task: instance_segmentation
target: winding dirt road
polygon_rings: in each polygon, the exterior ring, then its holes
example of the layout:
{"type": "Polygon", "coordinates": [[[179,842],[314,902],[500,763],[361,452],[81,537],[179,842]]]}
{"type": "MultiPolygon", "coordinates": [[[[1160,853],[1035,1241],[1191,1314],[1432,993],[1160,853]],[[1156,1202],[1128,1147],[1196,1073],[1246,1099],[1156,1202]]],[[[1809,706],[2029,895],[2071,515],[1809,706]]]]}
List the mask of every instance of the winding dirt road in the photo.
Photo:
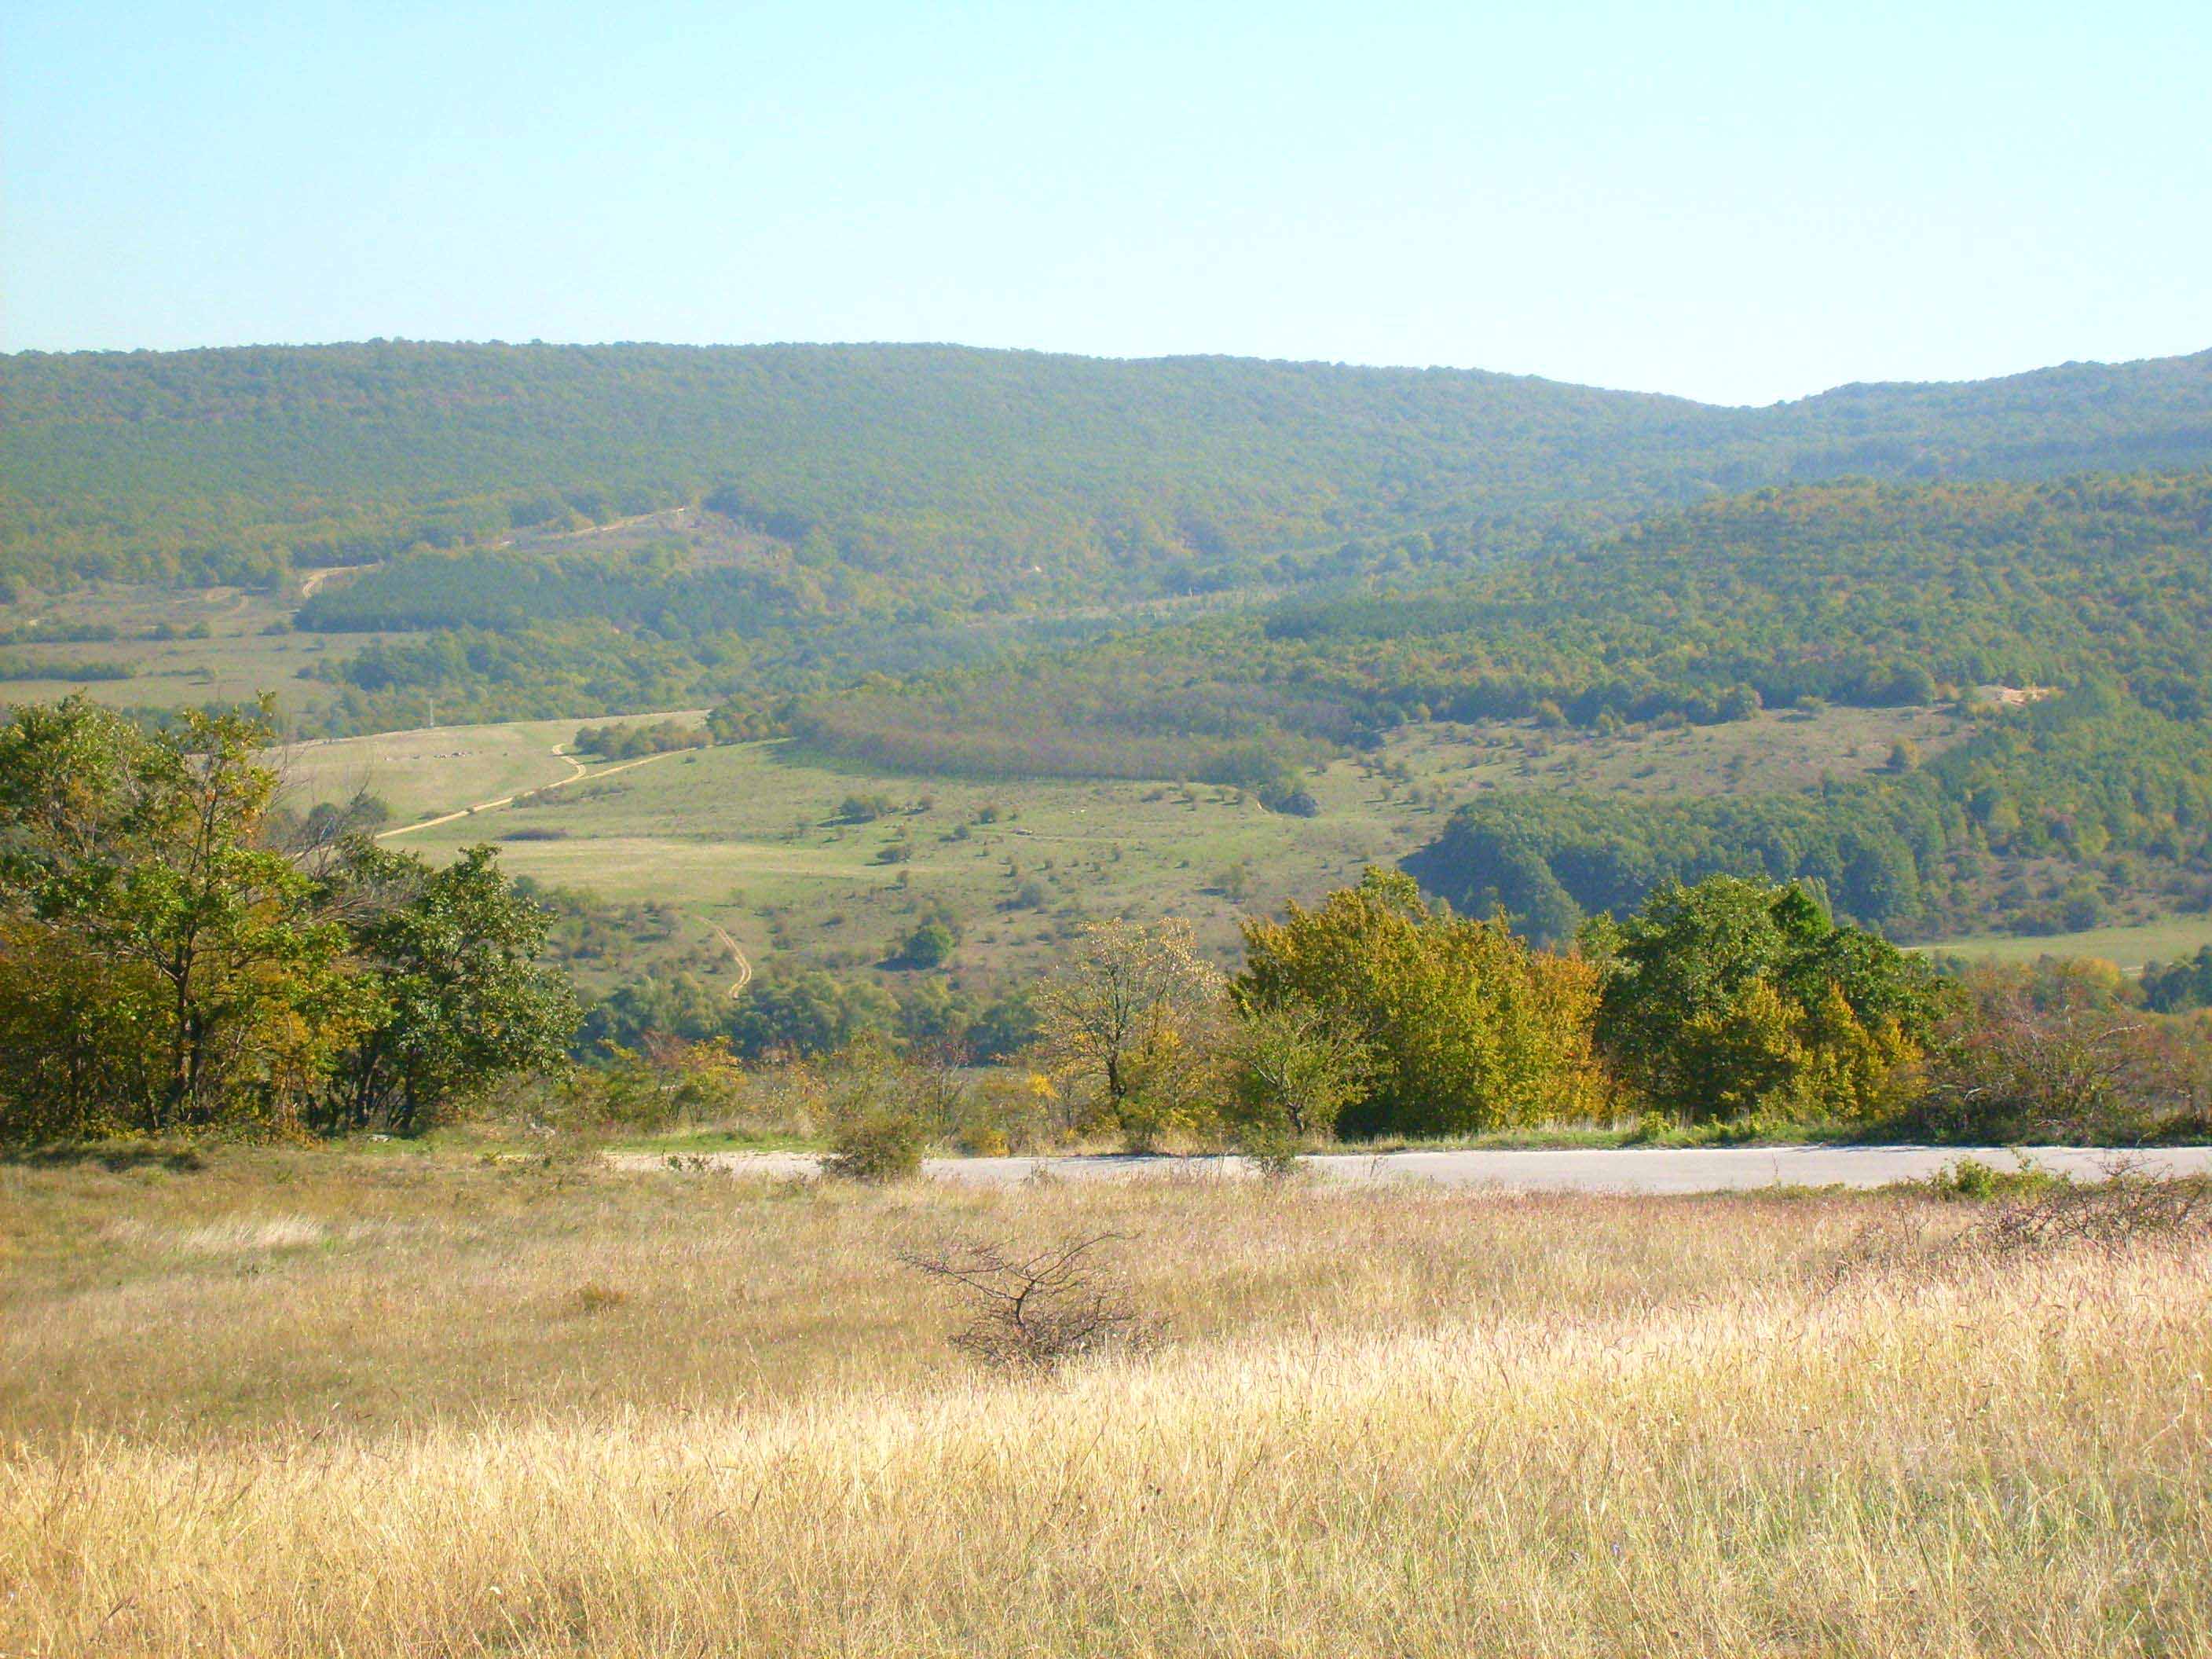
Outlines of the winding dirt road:
{"type": "Polygon", "coordinates": [[[578,781],[587,774],[587,767],[565,752],[564,745],[556,745],[551,752],[572,769],[568,776],[534,788],[453,811],[442,815],[379,832],[374,839],[380,841],[434,828],[476,814],[511,805],[521,795],[578,781]]]}
{"type": "Polygon", "coordinates": [[[753,968],[743,950],[732,936],[719,924],[709,921],[707,925],[717,939],[728,951],[738,975],[727,994],[731,1000],[739,999],[753,978],[753,968]]]}
{"type": "Polygon", "coordinates": [[[435,827],[480,813],[509,806],[524,795],[533,794],[589,778],[595,781],[676,754],[696,752],[696,750],[672,750],[617,763],[595,772],[568,753],[563,745],[556,745],[551,752],[572,769],[568,776],[506,796],[462,808],[447,813],[379,832],[374,838],[380,841],[435,827]]]}
{"type": "Polygon", "coordinates": [[[365,564],[316,568],[303,574],[301,581],[301,593],[303,599],[313,598],[324,585],[335,577],[356,574],[371,567],[365,564]]]}

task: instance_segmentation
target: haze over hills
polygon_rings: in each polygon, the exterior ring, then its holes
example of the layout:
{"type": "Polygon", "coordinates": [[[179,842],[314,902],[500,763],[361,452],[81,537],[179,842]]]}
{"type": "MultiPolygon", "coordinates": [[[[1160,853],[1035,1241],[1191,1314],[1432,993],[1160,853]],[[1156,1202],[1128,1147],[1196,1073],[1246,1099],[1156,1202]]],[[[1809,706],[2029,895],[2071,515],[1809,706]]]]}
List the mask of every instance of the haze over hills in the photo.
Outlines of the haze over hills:
{"type": "Polygon", "coordinates": [[[274,582],[296,567],[356,563],[618,519],[699,500],[827,576],[828,603],[866,609],[886,582],[925,584],[933,600],[1005,607],[1334,573],[1283,550],[1334,548],[1347,538],[1434,532],[1421,556],[1452,562],[1599,535],[1648,511],[1714,493],[1858,473],[1883,477],[2004,477],[2196,465],[2212,460],[2212,353],[2119,365],[2077,364],[1972,384],[1851,386],[1795,403],[1745,410],[1473,371],[1390,369],[1208,357],[1121,361],[925,345],[731,347],[379,343],[160,353],[20,354],[0,361],[0,577],[44,586],[84,577],[274,582]]]}

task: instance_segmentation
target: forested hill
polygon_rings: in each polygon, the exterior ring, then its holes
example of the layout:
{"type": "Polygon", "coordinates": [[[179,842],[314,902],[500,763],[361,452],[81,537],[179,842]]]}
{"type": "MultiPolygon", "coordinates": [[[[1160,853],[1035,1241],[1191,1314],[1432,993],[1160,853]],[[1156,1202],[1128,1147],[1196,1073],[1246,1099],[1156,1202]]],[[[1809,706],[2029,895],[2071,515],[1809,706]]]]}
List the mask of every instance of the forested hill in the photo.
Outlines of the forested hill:
{"type": "Polygon", "coordinates": [[[1518,562],[1461,580],[1246,613],[899,686],[870,686],[801,701],[797,728],[811,745],[909,769],[1010,776],[1039,774],[1200,777],[1293,799],[1296,769],[1335,744],[1381,745],[1393,732],[1431,722],[1533,719],[1542,744],[1634,743],[1671,726],[1774,718],[1814,720],[1827,703],[1879,708],[1952,703],[1974,734],[1923,764],[1906,752],[1881,774],[1838,780],[1813,793],[1774,793],[1755,772],[1728,777],[1725,790],[1662,799],[1612,790],[1481,788],[1410,866],[1430,890],[1479,915],[1501,905],[1536,933],[1562,939],[1586,911],[1632,909],[1657,881],[1755,869],[1778,879],[1815,878],[1852,917],[1906,934],[2093,924],[2118,896],[2212,904],[2212,474],[1899,485],[1860,480],[1758,492],[1657,517],[1596,547],[1518,562]]]}
{"type": "Polygon", "coordinates": [[[1748,410],[1470,371],[1379,369],[1206,357],[1124,362],[935,346],[572,347],[375,343],[349,346],[0,356],[0,579],[44,585],[78,576],[269,581],[292,567],[380,560],[411,547],[495,543],[520,530],[599,523],[697,499],[817,567],[921,586],[934,599],[1000,605],[1279,580],[1371,561],[1444,560],[1585,539],[1655,507],[1765,483],[1837,477],[2029,476],[2212,463],[2212,354],[2116,366],[2077,365],[1978,384],[1851,386],[1793,404],[1748,410]]]}

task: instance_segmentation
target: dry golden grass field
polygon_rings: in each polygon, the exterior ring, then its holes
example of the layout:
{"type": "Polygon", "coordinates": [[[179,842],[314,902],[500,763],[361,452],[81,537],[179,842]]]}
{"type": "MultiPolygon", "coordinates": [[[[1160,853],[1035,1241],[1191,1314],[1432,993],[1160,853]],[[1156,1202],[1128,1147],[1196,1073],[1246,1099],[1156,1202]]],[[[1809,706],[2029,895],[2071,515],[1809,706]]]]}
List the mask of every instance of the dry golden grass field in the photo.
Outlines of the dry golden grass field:
{"type": "Polygon", "coordinates": [[[1913,1195],[1613,1200],[1202,1182],[874,1189],[389,1149],[210,1152],[201,1167],[0,1164],[0,1655],[1886,1655],[2212,1654],[2212,1266],[2199,1242],[1969,1256],[1940,1248],[1982,1211],[1913,1195]],[[1150,1350],[1030,1375],[983,1370],[946,1342],[959,1318],[938,1286],[897,1259],[962,1237],[1020,1243],[1102,1233],[1121,1296],[1163,1331],[1150,1350]]]}

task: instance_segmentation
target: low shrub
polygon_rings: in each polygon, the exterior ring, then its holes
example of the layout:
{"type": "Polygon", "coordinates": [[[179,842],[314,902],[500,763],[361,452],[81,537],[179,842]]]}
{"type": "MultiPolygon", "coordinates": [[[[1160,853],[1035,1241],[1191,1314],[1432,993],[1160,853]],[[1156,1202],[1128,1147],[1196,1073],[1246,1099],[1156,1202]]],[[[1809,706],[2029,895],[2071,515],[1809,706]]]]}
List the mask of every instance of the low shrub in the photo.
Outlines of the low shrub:
{"type": "Polygon", "coordinates": [[[848,1118],[840,1124],[833,1135],[830,1152],[822,1163],[824,1173],[835,1178],[872,1183],[883,1183],[915,1178],[921,1173],[926,1135],[921,1121],[911,1114],[894,1109],[877,1109],[848,1118]]]}
{"type": "Polygon", "coordinates": [[[2188,1025],[2146,1016],[2080,974],[1992,973],[1969,981],[1972,1004],[1947,1021],[1929,1049],[1921,1095],[1897,1121],[1899,1129],[1939,1140],[2002,1145],[2024,1143],[2128,1144],[2203,1131],[2208,1123],[2208,1098],[2212,1098],[2212,1046],[2188,1025]]]}
{"type": "Polygon", "coordinates": [[[1931,1194],[1942,1200],[1978,1202],[2034,1195],[2071,1182],[2069,1177],[2028,1162],[2006,1170],[1972,1158],[1964,1158],[1929,1176],[1925,1184],[1931,1194]]]}
{"type": "Polygon", "coordinates": [[[2212,1180],[2150,1174],[2121,1162],[2095,1182],[2078,1182],[2033,1166],[2003,1171],[1969,1158],[1919,1186],[1922,1191],[1947,1202],[1967,1200],[1986,1207],[1983,1215],[1962,1229],[1943,1227],[1925,1206],[1898,1205],[1869,1223],[1826,1266],[1825,1279],[1833,1287],[1867,1276],[1923,1275],[2084,1249],[2109,1255],[2158,1244],[2201,1244],[2212,1240],[2212,1180]]]}
{"type": "Polygon", "coordinates": [[[2203,1239],[2212,1236],[2212,1184],[2203,1178],[2177,1178],[2147,1174],[2123,1166],[2093,1185],[2052,1180],[2027,1197],[2007,1203],[1957,1241],[1961,1251],[2001,1258],[2047,1253],[2073,1246],[2116,1252],[2146,1243],[2203,1239]]]}
{"type": "Polygon", "coordinates": [[[1162,1327],[1136,1312],[1116,1275],[1092,1253],[1125,1236],[1100,1232],[1024,1255],[997,1243],[963,1243],[936,1253],[902,1252],[900,1261],[950,1288],[971,1316],[969,1323],[951,1339],[952,1346],[993,1370],[1047,1371],[1075,1360],[1144,1349],[1158,1342],[1162,1327]]]}

